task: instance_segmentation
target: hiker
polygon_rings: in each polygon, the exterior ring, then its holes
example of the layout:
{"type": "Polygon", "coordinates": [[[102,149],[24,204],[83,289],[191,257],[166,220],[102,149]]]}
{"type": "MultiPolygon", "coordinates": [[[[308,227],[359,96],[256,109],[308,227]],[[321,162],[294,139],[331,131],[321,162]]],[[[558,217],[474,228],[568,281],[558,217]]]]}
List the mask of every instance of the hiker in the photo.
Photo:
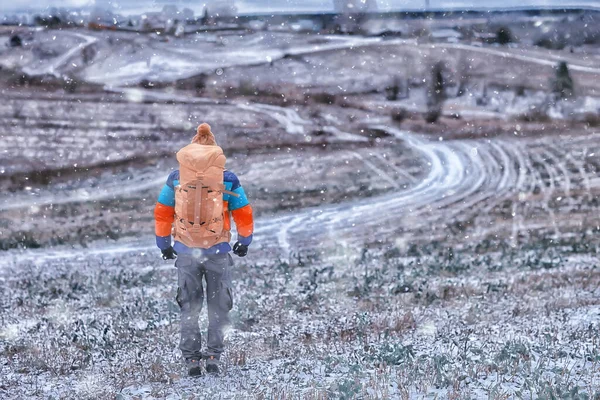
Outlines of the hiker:
{"type": "Polygon", "coordinates": [[[192,142],[177,153],[179,169],[171,173],[159,196],[154,212],[155,218],[156,242],[165,260],[176,259],[175,266],[178,272],[178,287],[176,299],[181,311],[180,338],[180,349],[190,376],[202,375],[201,362],[204,356],[207,372],[218,374],[220,370],[220,356],[223,351],[225,330],[230,324],[229,313],[233,305],[231,272],[233,265],[230,242],[230,214],[235,222],[238,234],[232,253],[244,258],[252,241],[253,227],[252,209],[236,175],[225,169],[226,158],[217,143],[209,125],[205,123],[199,126],[192,142]],[[208,328],[207,351],[203,354],[201,350],[201,335],[198,320],[206,296],[209,324],[208,328]],[[172,230],[174,234],[174,245],[170,244],[172,230]],[[203,289],[202,277],[207,283],[203,289]]]}

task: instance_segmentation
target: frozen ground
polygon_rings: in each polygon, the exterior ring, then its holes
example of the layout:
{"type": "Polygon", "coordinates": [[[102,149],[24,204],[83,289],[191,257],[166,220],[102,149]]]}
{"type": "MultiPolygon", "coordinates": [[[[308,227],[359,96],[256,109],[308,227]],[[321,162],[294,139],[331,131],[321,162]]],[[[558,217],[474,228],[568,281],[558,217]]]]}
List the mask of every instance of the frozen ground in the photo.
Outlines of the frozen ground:
{"type": "Polygon", "coordinates": [[[339,246],[323,254],[305,252],[288,261],[274,261],[269,252],[255,252],[251,260],[238,262],[236,270],[236,306],[225,359],[224,377],[192,379],[184,377],[177,350],[177,306],[173,299],[175,272],[170,263],[158,263],[153,249],[104,248],[46,258],[44,252],[32,251],[27,258],[5,258],[0,273],[3,293],[2,312],[3,380],[1,389],[7,397],[97,398],[102,397],[137,398],[249,398],[493,398],[534,397],[589,398],[597,394],[600,379],[598,345],[598,276],[595,234],[569,242],[544,241],[513,250],[507,242],[482,242],[464,247],[449,247],[439,244],[398,247],[392,244],[379,251],[339,246]]]}
{"type": "Polygon", "coordinates": [[[255,34],[229,37],[227,42],[190,37],[175,43],[132,34],[43,31],[35,35],[52,44],[46,52],[3,49],[2,65],[42,76],[64,74],[113,87],[64,91],[8,86],[2,88],[0,159],[0,246],[4,251],[0,260],[0,397],[13,398],[486,398],[591,399],[600,395],[598,232],[600,147],[598,127],[571,116],[593,112],[597,104],[598,67],[581,53],[549,52],[529,48],[505,49],[336,36],[319,38],[288,34],[255,34]],[[152,235],[152,210],[158,191],[175,165],[172,154],[189,141],[196,124],[209,121],[256,208],[256,240],[248,258],[237,262],[234,322],[229,333],[224,376],[191,380],[183,374],[177,348],[178,317],[172,264],[159,260],[152,235]],[[426,70],[424,59],[447,57],[453,74],[466,55],[475,70],[470,97],[448,99],[444,117],[434,126],[416,118],[392,121],[391,112],[399,106],[417,112],[426,105],[423,86],[415,85],[411,98],[389,103],[377,89],[392,79],[395,64],[409,71],[426,70]],[[582,94],[542,122],[517,119],[515,108],[527,109],[547,87],[551,61],[564,54],[570,61],[582,94]],[[516,76],[530,78],[524,99],[511,95],[516,76]],[[493,80],[489,105],[477,105],[478,89],[493,80]],[[96,61],[82,67],[81,51],[95,46],[96,61]],[[193,89],[199,73],[218,69],[199,90],[193,89]],[[160,88],[140,89],[136,83],[153,78],[160,88]],[[144,62],[137,71],[121,67],[144,62]],[[202,58],[206,51],[214,52],[214,59],[202,58]]]}

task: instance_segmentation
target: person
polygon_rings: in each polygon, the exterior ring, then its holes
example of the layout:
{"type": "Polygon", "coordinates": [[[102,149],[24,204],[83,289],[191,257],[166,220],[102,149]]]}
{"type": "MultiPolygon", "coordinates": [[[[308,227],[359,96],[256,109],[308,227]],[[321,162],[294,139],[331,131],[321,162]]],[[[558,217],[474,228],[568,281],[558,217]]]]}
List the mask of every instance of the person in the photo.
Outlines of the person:
{"type": "Polygon", "coordinates": [[[229,313],[233,306],[231,273],[233,262],[230,252],[245,258],[253,238],[253,212],[243,188],[235,174],[225,169],[225,158],[208,124],[201,124],[190,144],[178,152],[179,169],[171,172],[158,198],[154,212],[155,220],[156,242],[165,260],[176,259],[175,266],[178,272],[178,286],[176,299],[181,311],[180,334],[180,349],[190,376],[202,375],[202,360],[206,360],[206,372],[220,374],[220,357],[224,349],[224,333],[230,322],[229,313]],[[201,352],[201,334],[198,321],[205,297],[207,302],[208,319],[207,352],[201,352]],[[237,241],[232,249],[230,245],[230,216],[234,221],[238,232],[237,241]],[[171,244],[173,232],[175,245],[171,244]],[[207,285],[203,289],[203,277],[207,285]]]}

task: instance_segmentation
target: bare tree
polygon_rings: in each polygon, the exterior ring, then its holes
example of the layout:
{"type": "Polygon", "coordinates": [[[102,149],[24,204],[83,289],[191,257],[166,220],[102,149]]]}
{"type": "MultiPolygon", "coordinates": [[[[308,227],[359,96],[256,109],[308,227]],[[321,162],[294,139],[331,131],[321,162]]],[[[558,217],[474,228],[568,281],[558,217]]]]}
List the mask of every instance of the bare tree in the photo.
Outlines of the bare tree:
{"type": "Polygon", "coordinates": [[[200,24],[204,26],[208,25],[210,21],[210,17],[209,14],[208,9],[206,6],[204,9],[203,15],[200,21],[200,24]]]}
{"type": "Polygon", "coordinates": [[[431,70],[431,79],[427,94],[427,112],[425,118],[428,123],[435,123],[442,114],[443,104],[446,98],[445,87],[445,81],[443,73],[445,68],[443,62],[440,61],[433,66],[431,70]]]}
{"type": "Polygon", "coordinates": [[[489,102],[488,93],[488,89],[487,84],[485,81],[483,84],[483,87],[481,95],[477,98],[476,102],[478,106],[486,106],[489,102]]]}
{"type": "Polygon", "coordinates": [[[404,99],[409,97],[409,87],[410,83],[409,83],[408,79],[401,79],[399,75],[395,75],[389,85],[385,88],[386,98],[389,101],[395,101],[399,99],[404,99]]]}
{"type": "Polygon", "coordinates": [[[400,88],[401,84],[400,79],[398,76],[394,76],[391,83],[385,88],[386,98],[389,101],[394,101],[398,100],[398,96],[400,92],[400,88]]]}
{"type": "Polygon", "coordinates": [[[456,95],[458,98],[466,94],[471,78],[471,70],[472,68],[470,64],[464,56],[462,56],[459,61],[458,66],[458,87],[456,95]]]}
{"type": "Polygon", "coordinates": [[[97,52],[96,47],[92,45],[85,47],[82,52],[82,56],[84,64],[89,65],[93,60],[96,56],[97,52]]]}

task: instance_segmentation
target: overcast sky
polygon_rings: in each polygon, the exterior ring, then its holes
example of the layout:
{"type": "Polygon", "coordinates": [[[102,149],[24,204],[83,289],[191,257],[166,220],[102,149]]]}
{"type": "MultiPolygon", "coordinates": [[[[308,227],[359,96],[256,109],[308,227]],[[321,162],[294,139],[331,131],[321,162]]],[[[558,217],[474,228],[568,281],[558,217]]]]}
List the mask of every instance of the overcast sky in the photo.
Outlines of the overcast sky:
{"type": "MultiPolygon", "coordinates": [[[[239,13],[274,12],[279,12],[333,11],[333,0],[235,0],[239,13]]],[[[471,8],[492,7],[496,8],[534,5],[541,6],[559,6],[578,5],[595,6],[600,8],[600,0],[458,0],[430,0],[431,8],[449,8],[456,7],[471,8]]],[[[38,10],[49,6],[66,7],[70,6],[81,7],[93,6],[95,2],[90,0],[0,0],[0,13],[2,13],[29,8],[38,10]]],[[[425,0],[377,0],[379,10],[420,9],[424,8],[425,0]]],[[[115,0],[114,2],[126,10],[136,10],[160,8],[169,0],[115,0]]],[[[176,0],[172,3],[192,5],[194,9],[201,9],[203,1],[176,0]]],[[[208,2],[215,2],[219,0],[204,0],[208,2]]],[[[112,0],[98,0],[105,3],[112,0]]]]}

